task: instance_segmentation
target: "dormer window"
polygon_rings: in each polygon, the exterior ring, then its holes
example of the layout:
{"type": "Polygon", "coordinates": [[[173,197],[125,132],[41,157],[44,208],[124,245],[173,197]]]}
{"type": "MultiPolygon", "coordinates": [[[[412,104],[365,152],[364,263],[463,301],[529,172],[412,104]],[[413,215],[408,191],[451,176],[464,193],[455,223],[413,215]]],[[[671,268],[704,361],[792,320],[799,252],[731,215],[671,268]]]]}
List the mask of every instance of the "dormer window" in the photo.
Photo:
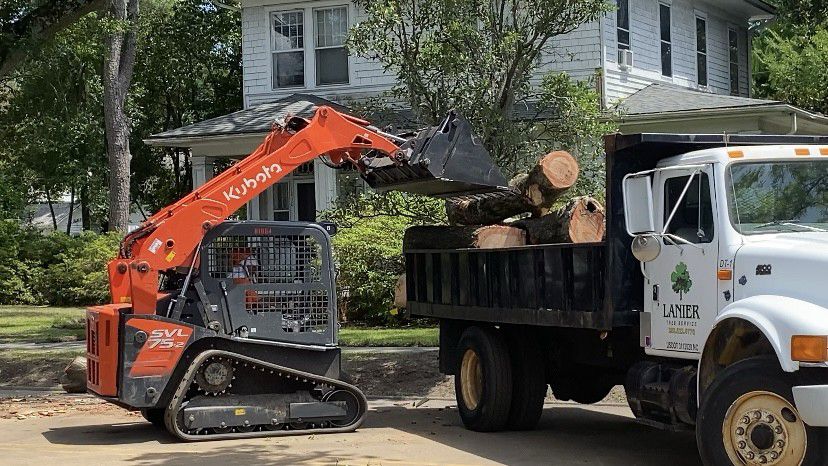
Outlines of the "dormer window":
{"type": "Polygon", "coordinates": [[[336,6],[271,12],[271,26],[272,82],[273,89],[300,87],[306,88],[349,83],[349,57],[345,46],[348,32],[348,6],[336,6]]]}

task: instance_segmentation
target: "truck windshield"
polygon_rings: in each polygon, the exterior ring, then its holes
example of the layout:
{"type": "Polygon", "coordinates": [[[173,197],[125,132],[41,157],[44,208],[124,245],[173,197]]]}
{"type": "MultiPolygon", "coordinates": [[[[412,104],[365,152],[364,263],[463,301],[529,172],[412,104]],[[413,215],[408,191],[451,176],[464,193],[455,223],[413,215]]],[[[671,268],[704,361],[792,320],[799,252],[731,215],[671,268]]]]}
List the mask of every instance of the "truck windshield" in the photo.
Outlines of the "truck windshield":
{"type": "Polygon", "coordinates": [[[828,231],[828,160],[821,161],[803,161],[736,163],[729,166],[728,199],[730,215],[734,227],[743,234],[752,234],[788,232],[828,231]]]}

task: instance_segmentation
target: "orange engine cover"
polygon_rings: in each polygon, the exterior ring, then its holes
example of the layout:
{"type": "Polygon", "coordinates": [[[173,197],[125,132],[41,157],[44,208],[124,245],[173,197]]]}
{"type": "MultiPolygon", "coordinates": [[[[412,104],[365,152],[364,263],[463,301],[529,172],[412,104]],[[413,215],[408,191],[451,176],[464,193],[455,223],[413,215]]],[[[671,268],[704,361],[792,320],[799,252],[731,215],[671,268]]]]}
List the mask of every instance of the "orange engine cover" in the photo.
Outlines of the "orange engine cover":
{"type": "Polygon", "coordinates": [[[92,391],[102,396],[112,397],[117,396],[117,379],[119,356],[119,338],[118,334],[120,314],[120,310],[129,308],[130,304],[110,304],[87,308],[87,388],[92,391]]]}

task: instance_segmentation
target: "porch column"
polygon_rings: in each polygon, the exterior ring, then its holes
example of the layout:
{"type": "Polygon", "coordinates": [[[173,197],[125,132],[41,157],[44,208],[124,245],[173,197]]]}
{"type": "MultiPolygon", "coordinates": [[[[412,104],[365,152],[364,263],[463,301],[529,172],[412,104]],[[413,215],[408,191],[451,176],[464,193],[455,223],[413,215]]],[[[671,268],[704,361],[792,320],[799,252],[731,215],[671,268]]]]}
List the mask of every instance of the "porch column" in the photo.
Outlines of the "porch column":
{"type": "Polygon", "coordinates": [[[336,174],[336,170],[324,164],[319,159],[315,159],[314,164],[314,192],[317,212],[323,211],[332,208],[337,195],[336,174]]]}
{"type": "Polygon", "coordinates": [[[191,158],[192,169],[193,187],[196,188],[202,185],[213,178],[213,172],[214,168],[213,165],[214,159],[211,157],[193,155],[191,158]]]}

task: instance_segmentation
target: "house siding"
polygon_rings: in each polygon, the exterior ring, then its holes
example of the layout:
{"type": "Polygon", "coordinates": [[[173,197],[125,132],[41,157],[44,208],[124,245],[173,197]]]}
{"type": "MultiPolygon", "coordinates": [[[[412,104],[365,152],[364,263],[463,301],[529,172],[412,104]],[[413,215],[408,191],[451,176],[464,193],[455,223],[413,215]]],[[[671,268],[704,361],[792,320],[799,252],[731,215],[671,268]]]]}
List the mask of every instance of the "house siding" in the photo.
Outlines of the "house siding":
{"type": "Polygon", "coordinates": [[[690,88],[697,88],[720,94],[730,94],[728,34],[728,27],[735,28],[739,37],[739,63],[740,67],[739,84],[740,95],[748,97],[748,38],[745,26],[747,19],[737,15],[729,14],[709,3],[689,0],[658,1],[654,0],[629,0],[630,16],[631,48],[634,55],[634,66],[628,70],[621,70],[617,63],[616,17],[614,12],[603,17],[604,28],[606,91],[607,103],[612,104],[655,82],[666,82],[690,88]],[[672,77],[662,77],[661,72],[659,21],[659,3],[665,3],[671,6],[672,77]],[[695,19],[697,15],[704,18],[707,24],[708,84],[706,88],[697,86],[695,19]]]}

